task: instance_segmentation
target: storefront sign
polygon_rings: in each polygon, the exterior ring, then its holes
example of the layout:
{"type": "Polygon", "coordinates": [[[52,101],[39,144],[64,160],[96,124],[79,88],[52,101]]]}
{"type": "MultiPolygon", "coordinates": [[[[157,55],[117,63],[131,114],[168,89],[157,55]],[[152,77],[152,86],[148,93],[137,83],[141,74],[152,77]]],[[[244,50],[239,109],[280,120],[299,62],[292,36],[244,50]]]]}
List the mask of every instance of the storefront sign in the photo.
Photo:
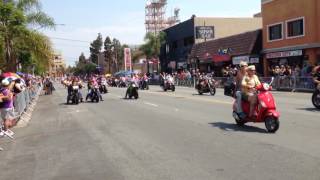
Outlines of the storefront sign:
{"type": "Polygon", "coordinates": [[[237,56],[232,58],[233,64],[234,65],[239,65],[241,61],[242,63],[242,61],[245,62],[249,63],[249,61],[250,57],[248,56],[237,56]]]}
{"type": "Polygon", "coordinates": [[[196,38],[199,39],[213,39],[214,37],[214,26],[197,26],[196,29],[196,38]]]}
{"type": "Polygon", "coordinates": [[[300,56],[304,55],[303,54],[302,50],[295,50],[297,51],[293,51],[279,52],[266,54],[266,58],[269,59],[279,58],[286,57],[300,56]]]}
{"type": "Polygon", "coordinates": [[[255,58],[250,58],[250,63],[253,64],[259,64],[260,63],[260,59],[257,57],[253,57],[255,58]]]}

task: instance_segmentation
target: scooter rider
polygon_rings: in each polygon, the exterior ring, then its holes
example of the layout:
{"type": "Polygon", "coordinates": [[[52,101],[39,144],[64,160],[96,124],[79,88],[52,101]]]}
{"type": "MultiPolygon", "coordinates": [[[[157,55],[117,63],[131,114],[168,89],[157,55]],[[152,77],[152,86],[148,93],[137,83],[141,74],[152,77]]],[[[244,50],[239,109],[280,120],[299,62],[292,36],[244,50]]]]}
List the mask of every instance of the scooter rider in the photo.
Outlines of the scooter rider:
{"type": "Polygon", "coordinates": [[[245,75],[242,81],[242,98],[250,103],[250,109],[249,118],[254,118],[254,108],[257,102],[257,96],[256,87],[260,85],[261,84],[258,78],[255,74],[256,69],[254,65],[252,65],[247,68],[247,75],[245,75]]]}
{"type": "Polygon", "coordinates": [[[236,95],[237,112],[242,119],[245,118],[246,114],[243,112],[242,105],[242,92],[241,94],[242,86],[242,82],[243,78],[247,75],[247,69],[248,65],[247,62],[242,61],[241,63],[240,61],[240,69],[237,73],[235,80],[236,92],[235,97],[236,95]]]}

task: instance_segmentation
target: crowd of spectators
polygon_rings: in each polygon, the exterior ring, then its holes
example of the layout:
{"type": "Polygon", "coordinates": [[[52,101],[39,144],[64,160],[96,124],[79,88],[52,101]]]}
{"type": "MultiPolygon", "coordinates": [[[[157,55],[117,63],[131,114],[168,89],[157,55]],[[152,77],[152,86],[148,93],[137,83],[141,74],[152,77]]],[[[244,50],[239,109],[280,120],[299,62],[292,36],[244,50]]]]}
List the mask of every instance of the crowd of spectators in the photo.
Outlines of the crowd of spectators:
{"type": "Polygon", "coordinates": [[[14,76],[2,74],[0,78],[0,113],[1,117],[0,122],[0,137],[9,136],[7,137],[13,138],[14,133],[9,129],[16,125],[17,121],[22,114],[22,113],[26,111],[36,94],[39,89],[42,85],[44,79],[40,77],[36,77],[29,75],[22,75],[18,76],[14,73],[12,73],[14,76]]]}

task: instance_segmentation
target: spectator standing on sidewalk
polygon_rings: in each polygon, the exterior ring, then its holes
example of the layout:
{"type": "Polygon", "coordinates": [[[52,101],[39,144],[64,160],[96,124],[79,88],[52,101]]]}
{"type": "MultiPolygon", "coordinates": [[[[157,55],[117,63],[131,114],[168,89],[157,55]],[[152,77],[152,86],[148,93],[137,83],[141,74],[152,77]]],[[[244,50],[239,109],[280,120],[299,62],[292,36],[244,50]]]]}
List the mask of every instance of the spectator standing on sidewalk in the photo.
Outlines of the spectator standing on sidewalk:
{"type": "Polygon", "coordinates": [[[2,88],[0,91],[0,96],[2,100],[2,102],[0,106],[1,116],[2,121],[4,126],[3,129],[6,134],[10,136],[12,136],[15,134],[9,129],[12,125],[13,120],[14,122],[14,115],[13,96],[12,87],[14,84],[15,83],[11,83],[8,79],[3,79],[1,83],[2,84],[2,88]]]}

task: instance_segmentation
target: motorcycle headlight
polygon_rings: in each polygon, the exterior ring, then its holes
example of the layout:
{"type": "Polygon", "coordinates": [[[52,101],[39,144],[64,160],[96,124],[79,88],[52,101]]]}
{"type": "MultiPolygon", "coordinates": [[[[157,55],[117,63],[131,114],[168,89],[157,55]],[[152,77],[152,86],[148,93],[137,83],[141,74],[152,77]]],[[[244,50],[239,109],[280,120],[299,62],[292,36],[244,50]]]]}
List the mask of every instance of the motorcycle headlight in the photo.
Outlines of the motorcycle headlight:
{"type": "Polygon", "coordinates": [[[270,87],[268,84],[263,84],[263,89],[266,91],[268,91],[270,87]]]}

